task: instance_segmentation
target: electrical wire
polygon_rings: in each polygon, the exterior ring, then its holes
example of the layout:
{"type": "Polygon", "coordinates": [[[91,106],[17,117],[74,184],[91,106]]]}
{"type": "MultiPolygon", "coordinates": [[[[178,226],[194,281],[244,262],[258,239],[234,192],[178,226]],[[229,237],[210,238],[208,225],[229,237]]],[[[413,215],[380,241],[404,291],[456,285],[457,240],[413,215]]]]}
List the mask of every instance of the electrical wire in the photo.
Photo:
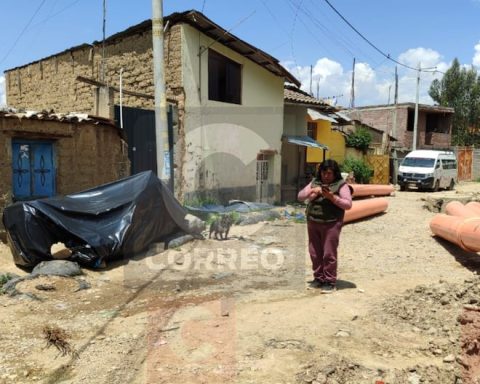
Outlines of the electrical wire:
{"type": "Polygon", "coordinates": [[[394,59],[388,54],[385,53],[381,50],[368,39],[349,22],[328,0],[324,0],[327,4],[346,24],[352,29],[366,42],[379,53],[386,58],[391,61],[403,67],[413,70],[424,72],[437,72],[436,67],[424,68],[416,68],[409,66],[394,59]]]}
{"type": "Polygon", "coordinates": [[[36,10],[18,36],[8,51],[5,55],[0,61],[1,65],[8,57],[16,46],[18,42],[30,25],[35,17],[42,7],[45,4],[46,0],[42,0],[36,10]]]}
{"type": "Polygon", "coordinates": [[[81,1],[82,0],[76,0],[74,1],[68,5],[67,5],[55,13],[50,15],[49,16],[33,25],[31,26],[34,27],[35,27],[47,21],[63,12],[74,5],[81,1]]]}

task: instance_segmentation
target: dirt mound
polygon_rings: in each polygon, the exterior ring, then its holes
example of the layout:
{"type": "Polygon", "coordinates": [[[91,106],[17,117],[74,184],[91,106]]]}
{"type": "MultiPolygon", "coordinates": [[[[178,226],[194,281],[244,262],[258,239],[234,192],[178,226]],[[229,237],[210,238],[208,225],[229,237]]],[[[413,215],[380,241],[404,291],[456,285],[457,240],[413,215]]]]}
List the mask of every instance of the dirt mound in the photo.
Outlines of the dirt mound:
{"type": "Polygon", "coordinates": [[[297,383],[328,384],[357,384],[388,383],[392,384],[409,383],[420,383],[427,384],[450,383],[454,384],[458,382],[459,374],[454,372],[452,368],[444,367],[438,367],[434,365],[424,366],[416,365],[403,370],[397,369],[386,370],[369,368],[357,363],[335,355],[330,354],[320,356],[318,360],[314,363],[306,364],[296,376],[297,383]]]}

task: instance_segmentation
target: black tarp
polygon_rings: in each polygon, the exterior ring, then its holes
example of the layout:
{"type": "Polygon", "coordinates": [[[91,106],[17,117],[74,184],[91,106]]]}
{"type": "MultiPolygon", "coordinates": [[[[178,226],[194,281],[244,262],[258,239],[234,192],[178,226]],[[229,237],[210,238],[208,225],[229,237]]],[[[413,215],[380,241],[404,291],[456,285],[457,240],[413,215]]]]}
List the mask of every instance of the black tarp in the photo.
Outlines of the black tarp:
{"type": "Polygon", "coordinates": [[[164,241],[175,236],[189,233],[188,223],[185,219],[186,211],[178,202],[165,184],[152,171],[146,171],[124,179],[63,197],[56,197],[12,204],[3,211],[3,222],[7,232],[15,264],[24,267],[33,267],[42,261],[52,260],[51,245],[61,241],[73,252],[70,259],[79,262],[82,266],[94,267],[109,261],[131,256],[146,249],[153,242],[164,241]]]}

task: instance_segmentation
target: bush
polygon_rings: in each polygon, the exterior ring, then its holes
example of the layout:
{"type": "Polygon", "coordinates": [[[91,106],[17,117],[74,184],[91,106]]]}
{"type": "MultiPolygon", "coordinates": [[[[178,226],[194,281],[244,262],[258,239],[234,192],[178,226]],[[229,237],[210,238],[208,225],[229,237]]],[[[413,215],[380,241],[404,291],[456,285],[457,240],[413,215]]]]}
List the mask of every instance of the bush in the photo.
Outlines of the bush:
{"type": "Polygon", "coordinates": [[[345,161],[341,168],[342,168],[342,172],[347,172],[345,173],[353,172],[356,182],[361,183],[368,184],[369,180],[373,175],[373,170],[364,160],[352,158],[353,157],[348,157],[345,161]]]}
{"type": "Polygon", "coordinates": [[[364,153],[366,153],[372,140],[372,136],[368,130],[364,128],[360,127],[354,132],[348,135],[346,139],[346,144],[348,147],[352,147],[362,151],[364,153]]]}

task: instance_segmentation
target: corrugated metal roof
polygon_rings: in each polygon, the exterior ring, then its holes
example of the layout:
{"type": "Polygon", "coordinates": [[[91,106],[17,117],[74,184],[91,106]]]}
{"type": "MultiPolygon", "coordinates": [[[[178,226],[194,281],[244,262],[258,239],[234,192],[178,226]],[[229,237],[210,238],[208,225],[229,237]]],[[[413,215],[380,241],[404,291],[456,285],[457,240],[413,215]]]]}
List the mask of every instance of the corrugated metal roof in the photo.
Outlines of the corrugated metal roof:
{"type": "Polygon", "coordinates": [[[313,139],[308,136],[295,136],[288,135],[284,136],[288,143],[295,144],[293,145],[305,146],[315,148],[328,150],[328,146],[325,145],[320,143],[313,139]]]}
{"type": "Polygon", "coordinates": [[[328,121],[333,123],[337,123],[337,120],[333,117],[332,117],[310,108],[309,109],[308,107],[307,112],[311,119],[315,121],[320,120],[328,121]]]}

